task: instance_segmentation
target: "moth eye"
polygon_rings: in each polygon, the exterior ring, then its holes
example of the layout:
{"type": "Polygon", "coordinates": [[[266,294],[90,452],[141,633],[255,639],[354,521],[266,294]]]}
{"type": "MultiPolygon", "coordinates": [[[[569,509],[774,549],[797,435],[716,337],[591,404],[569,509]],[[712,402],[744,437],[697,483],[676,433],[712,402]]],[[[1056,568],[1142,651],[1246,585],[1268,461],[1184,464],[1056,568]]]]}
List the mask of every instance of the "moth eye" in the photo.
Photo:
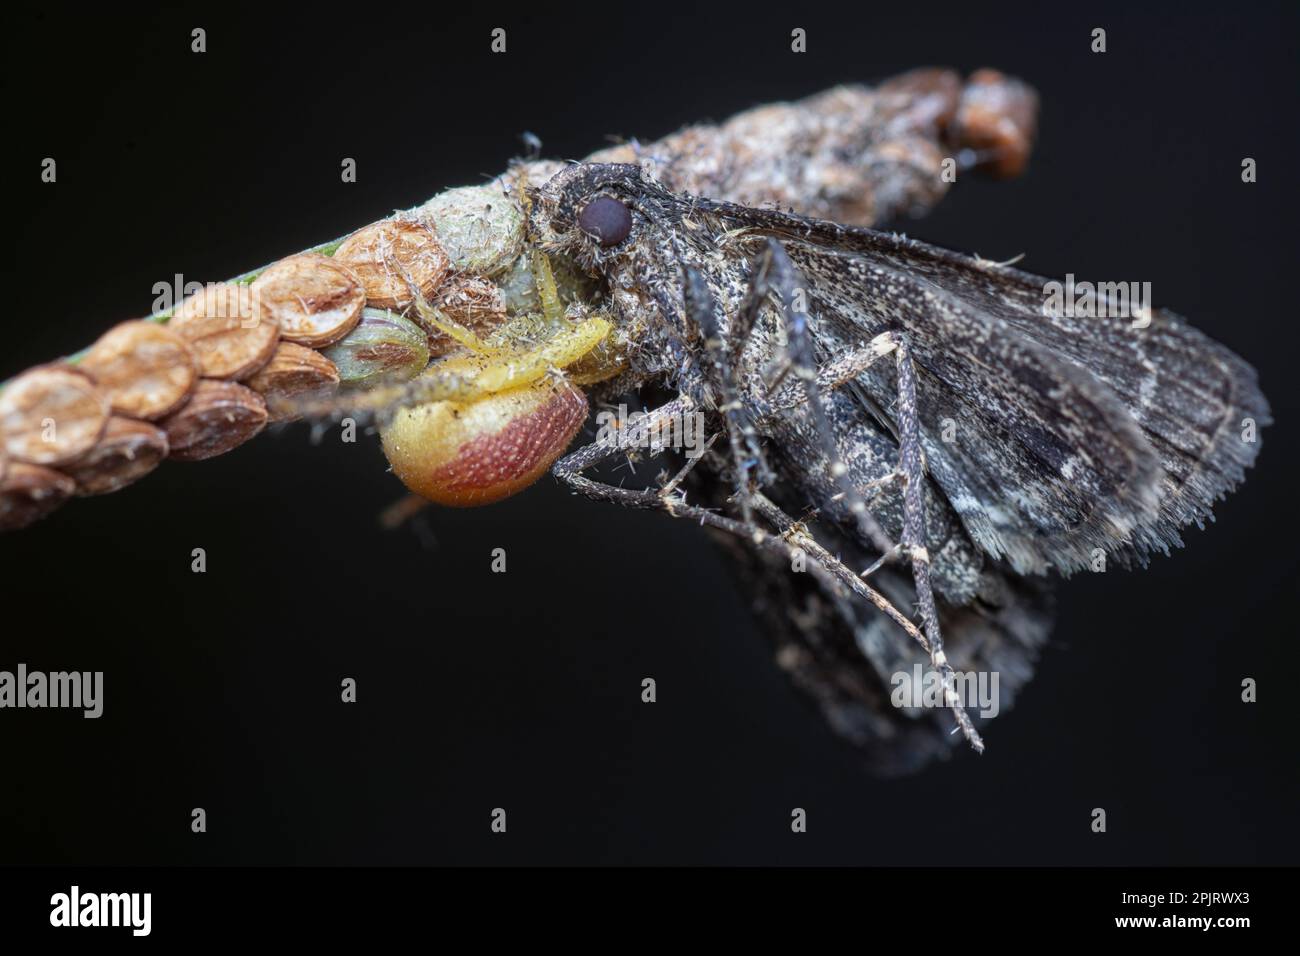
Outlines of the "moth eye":
{"type": "Polygon", "coordinates": [[[616,245],[628,237],[632,226],[632,217],[629,209],[625,204],[614,198],[602,196],[593,199],[587,204],[578,217],[578,225],[583,231],[597,240],[601,247],[606,248],[616,245]]]}

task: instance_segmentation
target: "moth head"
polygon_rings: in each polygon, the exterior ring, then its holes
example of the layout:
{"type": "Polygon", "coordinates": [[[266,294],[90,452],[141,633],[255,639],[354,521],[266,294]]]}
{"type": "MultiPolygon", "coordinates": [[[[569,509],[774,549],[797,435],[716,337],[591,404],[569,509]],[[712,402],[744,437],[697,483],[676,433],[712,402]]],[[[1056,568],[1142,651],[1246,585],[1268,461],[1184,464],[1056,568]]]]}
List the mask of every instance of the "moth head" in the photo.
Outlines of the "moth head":
{"type": "Polygon", "coordinates": [[[573,164],[553,176],[538,192],[538,212],[557,240],[568,252],[587,265],[597,265],[627,250],[636,240],[639,232],[646,227],[653,214],[647,199],[657,190],[644,177],[639,166],[632,164],[592,164],[573,164]]]}
{"type": "Polygon", "coordinates": [[[588,200],[578,215],[576,225],[584,233],[597,242],[600,247],[607,249],[621,244],[632,232],[632,213],[626,204],[618,198],[608,195],[598,195],[588,200]]]}

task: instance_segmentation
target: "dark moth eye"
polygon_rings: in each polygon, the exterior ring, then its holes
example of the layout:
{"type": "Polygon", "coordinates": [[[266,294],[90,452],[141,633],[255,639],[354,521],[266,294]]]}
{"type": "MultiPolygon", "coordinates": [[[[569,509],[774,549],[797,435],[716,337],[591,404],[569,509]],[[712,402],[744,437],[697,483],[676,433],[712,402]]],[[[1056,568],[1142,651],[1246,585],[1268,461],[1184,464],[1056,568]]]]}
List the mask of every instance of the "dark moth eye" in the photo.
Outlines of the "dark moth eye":
{"type": "Polygon", "coordinates": [[[622,242],[631,233],[632,219],[629,209],[621,202],[611,197],[601,196],[589,201],[578,217],[578,225],[580,229],[597,240],[602,247],[607,248],[622,242]]]}

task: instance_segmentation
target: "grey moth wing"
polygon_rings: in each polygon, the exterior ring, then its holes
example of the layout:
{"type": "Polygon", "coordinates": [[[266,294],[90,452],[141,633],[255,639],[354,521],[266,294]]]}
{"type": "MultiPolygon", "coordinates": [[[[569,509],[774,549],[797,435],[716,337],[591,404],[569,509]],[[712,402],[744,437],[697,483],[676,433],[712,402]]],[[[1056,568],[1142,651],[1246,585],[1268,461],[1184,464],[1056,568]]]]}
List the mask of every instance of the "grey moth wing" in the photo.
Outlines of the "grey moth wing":
{"type": "MultiPolygon", "coordinates": [[[[1166,310],[1151,310],[1141,317],[1064,317],[1044,308],[1049,280],[889,233],[706,200],[693,200],[691,212],[715,219],[731,244],[771,237],[780,241],[806,281],[807,309],[819,352],[830,358],[886,330],[907,335],[918,372],[918,409],[928,470],[979,547],[1020,573],[1069,572],[1090,566],[1098,549],[1123,562],[1180,544],[1178,528],[1208,517],[1212,504],[1239,483],[1258,452],[1258,441],[1243,438],[1244,421],[1263,427],[1271,420],[1254,371],[1246,362],[1166,310]]],[[[873,409],[888,416],[897,388],[891,363],[878,363],[855,381],[873,409]]]]}
{"type": "MultiPolygon", "coordinates": [[[[914,773],[933,760],[945,758],[963,743],[960,735],[951,734],[951,720],[942,707],[905,706],[918,703],[899,696],[904,683],[921,693],[914,675],[930,671],[929,657],[892,622],[824,577],[813,573],[791,573],[789,563],[770,553],[755,550],[733,536],[714,532],[715,543],[729,558],[726,565],[749,600],[755,621],[771,644],[778,666],[815,707],[836,734],[863,752],[870,771],[885,777],[914,773]]],[[[939,613],[947,650],[956,668],[963,672],[999,675],[993,695],[1000,712],[1013,706],[1020,690],[1031,680],[1040,651],[1048,639],[1053,622],[1052,601],[1046,580],[1020,577],[988,566],[980,574],[979,592],[959,606],[940,601],[939,613]]],[[[886,566],[870,581],[901,608],[912,600],[911,583],[903,569],[886,566]]],[[[854,567],[868,561],[867,553],[845,534],[826,529],[818,534],[824,544],[854,567]]],[[[696,497],[721,502],[718,487],[694,487],[696,497]]],[[[970,714],[977,724],[985,717],[976,709],[970,714]]]]}

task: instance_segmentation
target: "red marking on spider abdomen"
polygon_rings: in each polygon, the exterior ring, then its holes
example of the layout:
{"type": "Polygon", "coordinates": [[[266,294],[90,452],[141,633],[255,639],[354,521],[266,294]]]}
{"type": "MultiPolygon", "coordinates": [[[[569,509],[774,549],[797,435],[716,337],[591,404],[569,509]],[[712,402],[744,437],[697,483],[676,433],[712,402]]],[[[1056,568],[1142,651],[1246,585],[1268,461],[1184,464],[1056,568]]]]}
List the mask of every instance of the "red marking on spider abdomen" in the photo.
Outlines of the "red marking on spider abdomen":
{"type": "Polygon", "coordinates": [[[546,382],[494,395],[464,406],[445,402],[403,412],[384,431],[384,447],[395,472],[412,491],[436,503],[462,507],[492,503],[524,489],[540,478],[567,447],[586,418],[588,406],[585,394],[567,382],[546,382]]]}

